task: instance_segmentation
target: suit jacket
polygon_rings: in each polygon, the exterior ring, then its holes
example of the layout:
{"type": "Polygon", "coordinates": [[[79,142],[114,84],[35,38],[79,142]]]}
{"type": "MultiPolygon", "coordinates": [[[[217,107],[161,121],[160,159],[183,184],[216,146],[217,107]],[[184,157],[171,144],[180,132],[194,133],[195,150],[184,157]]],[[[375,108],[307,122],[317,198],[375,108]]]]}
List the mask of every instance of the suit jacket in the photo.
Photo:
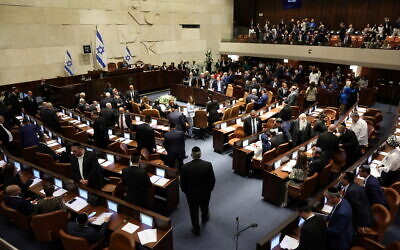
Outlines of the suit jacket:
{"type": "MultiPolygon", "coordinates": [[[[127,129],[131,129],[132,127],[132,121],[130,115],[126,113],[124,113],[125,121],[127,128],[127,129]]],[[[124,128],[120,127],[120,115],[121,114],[117,113],[115,115],[115,121],[117,126],[121,129],[122,129],[124,128]]]]}
{"type": "Polygon", "coordinates": [[[4,101],[6,106],[11,105],[11,110],[13,114],[20,114],[22,110],[21,111],[22,106],[19,100],[19,96],[15,94],[11,93],[6,97],[4,101]]]}
{"type": "Polygon", "coordinates": [[[14,196],[5,196],[5,204],[9,207],[18,211],[22,213],[26,216],[28,216],[32,215],[35,209],[34,205],[32,204],[28,201],[23,198],[14,196]]]}
{"type": "Polygon", "coordinates": [[[21,143],[23,148],[32,146],[40,144],[39,143],[38,135],[40,137],[44,135],[37,125],[31,124],[27,124],[19,128],[20,135],[21,139],[21,143]]]}
{"type": "Polygon", "coordinates": [[[122,180],[126,187],[126,201],[127,201],[142,207],[147,207],[147,200],[148,188],[152,186],[150,179],[145,169],[137,167],[130,167],[122,170],[122,180]]]}
{"type": "Polygon", "coordinates": [[[291,120],[292,114],[292,110],[290,106],[291,105],[284,105],[284,106],[278,114],[278,117],[282,119],[283,121],[287,121],[291,120]]]}
{"type": "Polygon", "coordinates": [[[297,105],[297,101],[298,93],[297,91],[292,92],[294,93],[289,94],[286,100],[287,104],[290,106],[295,106],[297,105]]]}
{"type": "Polygon", "coordinates": [[[353,224],[355,228],[360,227],[371,227],[372,223],[371,222],[371,217],[370,208],[367,195],[364,188],[355,183],[351,183],[347,189],[345,193],[344,197],[350,204],[352,208],[353,214],[353,224]]]}
{"type": "Polygon", "coordinates": [[[319,157],[314,157],[311,161],[309,165],[310,170],[309,172],[309,176],[311,176],[316,172],[320,174],[323,170],[326,165],[327,165],[329,161],[328,160],[324,154],[323,154],[319,157]]]}
{"type": "Polygon", "coordinates": [[[300,124],[298,119],[294,121],[293,120],[291,127],[291,132],[293,143],[295,144],[294,146],[300,145],[301,144],[310,139],[311,139],[311,125],[308,121],[307,124],[303,131],[300,131],[300,124]]]}
{"type": "Polygon", "coordinates": [[[360,146],[357,137],[353,131],[349,129],[346,129],[345,133],[342,134],[339,138],[341,144],[343,144],[343,149],[345,150],[347,158],[348,158],[348,165],[350,165],[356,161],[361,155],[360,146]]]}
{"type": "Polygon", "coordinates": [[[209,199],[211,192],[215,185],[215,177],[212,165],[211,163],[200,159],[196,159],[184,164],[182,169],[181,178],[181,188],[188,198],[198,200],[209,199]]]}
{"type": "Polygon", "coordinates": [[[206,105],[206,109],[208,114],[208,121],[212,123],[219,120],[220,118],[218,112],[218,110],[219,106],[217,102],[213,101],[208,101],[206,105]]]}
{"type": "Polygon", "coordinates": [[[221,91],[218,91],[218,82],[216,79],[212,84],[212,89],[216,92],[224,93],[225,91],[225,85],[222,80],[221,82],[220,80],[220,87],[221,91]]]}
{"type": "Polygon", "coordinates": [[[101,187],[103,183],[103,172],[101,167],[98,162],[98,160],[94,152],[85,151],[83,159],[83,175],[82,177],[80,172],[78,160],[76,156],[72,156],[71,159],[72,176],[75,181],[78,182],[82,179],[88,180],[89,181],[88,185],[89,187],[98,188],[96,189],[101,188],[101,187]]]}
{"type": "Polygon", "coordinates": [[[54,130],[56,131],[60,131],[60,124],[58,120],[58,118],[55,111],[45,108],[40,111],[40,114],[43,124],[49,128],[54,130]]]}
{"type": "Polygon", "coordinates": [[[131,90],[127,90],[126,93],[126,101],[133,101],[137,103],[141,102],[140,101],[139,95],[138,91],[134,90],[133,93],[131,90]]]}
{"type": "Polygon", "coordinates": [[[370,174],[365,183],[365,191],[369,202],[369,206],[371,206],[374,204],[380,204],[385,206],[387,205],[383,190],[378,180],[378,179],[371,175],[370,174]]]}
{"type": "Polygon", "coordinates": [[[330,132],[324,132],[320,134],[317,140],[316,146],[321,148],[322,151],[325,152],[328,157],[328,159],[331,159],[336,152],[338,151],[339,147],[339,139],[337,136],[330,132]]]}
{"type": "Polygon", "coordinates": [[[174,129],[172,131],[165,133],[164,134],[164,140],[163,144],[168,154],[168,158],[172,160],[178,159],[182,159],[186,156],[185,149],[185,141],[184,132],[174,129]]]}
{"type": "Polygon", "coordinates": [[[249,94],[246,98],[246,104],[252,102],[253,99],[255,102],[258,101],[259,97],[257,95],[249,94]]]}
{"type": "Polygon", "coordinates": [[[299,244],[298,248],[295,250],[326,250],[327,239],[326,234],[327,228],[325,219],[321,216],[315,214],[314,216],[306,220],[301,228],[299,244]]]}
{"type": "MultiPolygon", "coordinates": [[[[4,144],[8,144],[10,139],[9,136],[5,130],[1,125],[0,127],[0,141],[4,144]]],[[[6,128],[10,133],[11,133],[10,129],[6,128]]]]}
{"type": "Polygon", "coordinates": [[[47,154],[49,155],[56,161],[60,159],[60,156],[57,154],[50,148],[46,145],[42,143],[38,143],[38,145],[36,146],[38,146],[36,151],[40,153],[47,154]]]}
{"type": "Polygon", "coordinates": [[[184,82],[184,84],[189,86],[189,82],[190,84],[190,86],[195,87],[197,86],[197,79],[194,77],[190,78],[192,79],[187,78],[184,82]]]}
{"type": "Polygon", "coordinates": [[[30,98],[28,97],[24,97],[22,101],[22,105],[26,113],[33,115],[37,114],[38,110],[38,105],[35,98],[34,97],[30,98]]]}
{"type": "Polygon", "coordinates": [[[342,200],[336,207],[328,217],[327,233],[328,245],[328,249],[335,250],[346,250],[350,249],[352,239],[353,231],[352,219],[353,215],[351,207],[349,203],[346,199],[342,199],[342,200]]]}
{"type": "Polygon", "coordinates": [[[101,110],[100,115],[100,116],[104,118],[107,124],[107,127],[111,127],[115,125],[115,113],[113,109],[105,108],[101,110]]]}
{"type": "Polygon", "coordinates": [[[94,136],[93,136],[95,141],[101,142],[102,141],[106,141],[109,139],[108,130],[108,125],[106,120],[102,117],[98,117],[94,122],[93,124],[94,136]]]}
{"type": "Polygon", "coordinates": [[[175,110],[174,112],[170,112],[167,116],[168,119],[170,124],[172,124],[172,123],[176,125],[176,129],[180,131],[185,131],[186,128],[185,124],[185,120],[183,116],[179,111],[175,110]]]}
{"type": "Polygon", "coordinates": [[[115,107],[114,99],[110,97],[111,98],[103,98],[100,102],[100,106],[101,108],[105,108],[107,103],[111,103],[114,109],[115,107]]]}
{"type": "Polygon", "coordinates": [[[289,93],[289,90],[287,89],[285,89],[281,87],[279,89],[278,87],[277,94],[278,99],[283,99],[284,97],[288,97],[289,93]]]}
{"type": "MultiPolygon", "coordinates": [[[[252,121],[251,115],[244,120],[244,121],[243,125],[246,137],[252,135],[252,127],[251,119],[252,121]]],[[[257,117],[254,119],[256,120],[256,124],[257,132],[263,131],[262,130],[262,122],[261,118],[257,117]]]]}
{"type": "Polygon", "coordinates": [[[149,152],[152,152],[156,147],[155,140],[154,129],[147,124],[148,123],[144,123],[139,125],[138,125],[136,129],[136,140],[138,145],[138,149],[139,151],[143,148],[147,148],[149,152]]]}
{"type": "Polygon", "coordinates": [[[267,104],[269,96],[267,94],[263,94],[256,102],[255,100],[256,109],[259,109],[263,107],[267,104]]]}
{"type": "Polygon", "coordinates": [[[291,139],[290,133],[287,131],[285,131],[281,128],[283,127],[278,127],[274,129],[271,129],[270,131],[272,135],[271,140],[271,144],[272,148],[278,147],[280,145],[289,141],[289,139],[291,139]],[[277,129],[277,133],[276,131],[277,129]]]}
{"type": "Polygon", "coordinates": [[[73,236],[85,238],[89,243],[90,244],[94,243],[104,238],[106,230],[108,226],[108,223],[103,223],[101,227],[98,231],[93,228],[91,224],[88,225],[83,227],[78,224],[78,223],[74,221],[70,221],[67,225],[67,233],[73,236]]]}
{"type": "Polygon", "coordinates": [[[319,120],[319,119],[315,121],[313,129],[313,136],[318,135],[321,133],[326,132],[327,130],[327,128],[325,124],[325,121],[319,120]]]}

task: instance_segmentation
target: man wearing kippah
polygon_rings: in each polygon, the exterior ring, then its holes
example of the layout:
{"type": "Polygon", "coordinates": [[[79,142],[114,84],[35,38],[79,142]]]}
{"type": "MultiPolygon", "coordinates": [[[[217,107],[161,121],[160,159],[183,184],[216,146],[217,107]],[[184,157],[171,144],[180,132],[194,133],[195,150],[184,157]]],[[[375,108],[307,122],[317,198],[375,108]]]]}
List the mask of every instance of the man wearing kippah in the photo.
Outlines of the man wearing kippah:
{"type": "Polygon", "coordinates": [[[400,174],[398,173],[400,168],[400,151],[398,147],[400,146],[400,145],[396,137],[397,136],[391,135],[386,141],[387,146],[389,150],[389,152],[384,158],[382,161],[382,165],[377,167],[380,170],[381,174],[380,180],[383,186],[389,186],[395,182],[400,180],[400,174]]]}
{"type": "Polygon", "coordinates": [[[199,147],[193,147],[191,157],[192,155],[193,160],[187,163],[182,167],[181,178],[180,177],[182,191],[186,194],[187,201],[189,206],[192,225],[192,233],[196,235],[200,235],[199,218],[199,208],[201,209],[202,221],[204,223],[208,221],[210,216],[209,211],[209,204],[211,193],[214,187],[215,183],[215,177],[211,163],[200,159],[201,155],[201,151],[199,147]]]}
{"type": "Polygon", "coordinates": [[[345,123],[341,123],[338,128],[338,132],[340,133],[339,140],[339,146],[345,150],[346,154],[346,162],[347,166],[350,166],[358,160],[361,156],[360,145],[357,138],[356,134],[351,130],[347,129],[345,123]]]}

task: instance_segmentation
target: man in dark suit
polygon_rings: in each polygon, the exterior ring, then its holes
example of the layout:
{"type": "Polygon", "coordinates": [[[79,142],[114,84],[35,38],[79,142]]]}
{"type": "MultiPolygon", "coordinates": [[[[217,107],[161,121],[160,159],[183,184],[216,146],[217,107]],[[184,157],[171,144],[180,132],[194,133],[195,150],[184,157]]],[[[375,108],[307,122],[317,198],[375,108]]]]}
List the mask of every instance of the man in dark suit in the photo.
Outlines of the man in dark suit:
{"type": "Polygon", "coordinates": [[[27,94],[28,95],[24,97],[22,101],[22,105],[24,109],[25,112],[31,115],[36,115],[38,111],[38,105],[36,100],[33,96],[32,91],[28,91],[27,94]]]}
{"type": "Polygon", "coordinates": [[[99,116],[97,112],[93,112],[92,114],[92,118],[94,119],[93,127],[94,133],[93,137],[94,141],[94,145],[101,148],[106,148],[108,144],[109,140],[108,130],[108,126],[107,122],[103,117],[99,116]]]}
{"type": "Polygon", "coordinates": [[[185,139],[184,132],[180,131],[176,129],[176,125],[174,123],[170,123],[170,132],[164,133],[164,140],[163,145],[167,152],[167,158],[168,164],[166,164],[170,167],[176,168],[180,171],[183,164],[183,159],[184,159],[186,155],[185,150],[185,139]]]}
{"type": "Polygon", "coordinates": [[[132,121],[129,113],[125,113],[125,109],[122,107],[120,107],[118,111],[120,111],[119,112],[116,118],[116,122],[117,126],[121,129],[128,130],[130,130],[132,126],[132,121]]]}
{"type": "Polygon", "coordinates": [[[271,144],[272,148],[278,147],[280,145],[287,142],[292,142],[292,138],[290,133],[288,129],[284,126],[283,127],[283,122],[281,118],[277,118],[275,121],[274,127],[271,129],[270,130],[270,134],[272,135],[271,140],[271,144]]]}
{"type": "Polygon", "coordinates": [[[193,160],[185,164],[182,169],[181,176],[181,190],[185,193],[189,207],[190,211],[192,226],[192,232],[196,235],[200,235],[199,218],[199,209],[200,207],[203,223],[208,221],[210,216],[209,211],[209,204],[211,193],[214,187],[215,183],[215,177],[212,165],[210,162],[205,161],[201,160],[201,151],[199,147],[193,147],[191,157],[192,155],[193,160]]]}
{"type": "Polygon", "coordinates": [[[145,119],[145,123],[143,123],[137,126],[136,131],[136,139],[138,146],[138,148],[139,152],[142,148],[146,148],[151,154],[156,148],[155,139],[154,129],[149,125],[151,122],[151,117],[150,115],[146,115],[145,119]]]}
{"type": "Polygon", "coordinates": [[[282,87],[278,88],[277,92],[277,96],[279,100],[283,100],[287,98],[289,94],[289,90],[288,89],[287,84],[288,83],[284,82],[282,83],[282,87]]]}
{"type": "Polygon", "coordinates": [[[37,125],[33,124],[31,124],[29,120],[25,118],[23,120],[23,126],[19,128],[20,135],[21,141],[21,146],[24,148],[37,145],[39,144],[39,138],[37,137],[42,137],[43,135],[42,131],[41,131],[37,125]]]}
{"type": "Polygon", "coordinates": [[[209,85],[207,78],[206,78],[204,73],[202,73],[201,72],[200,77],[198,80],[198,86],[199,88],[203,88],[203,89],[208,87],[208,83],[209,85]]]}
{"type": "Polygon", "coordinates": [[[299,118],[292,122],[291,129],[292,138],[294,145],[292,146],[296,146],[301,144],[311,139],[311,125],[307,120],[307,116],[303,113],[299,115],[299,118]]]}
{"type": "Polygon", "coordinates": [[[208,120],[209,130],[212,131],[212,124],[217,121],[220,120],[220,117],[218,113],[218,107],[219,109],[218,102],[214,100],[213,100],[211,96],[209,96],[208,99],[208,101],[206,105],[206,109],[208,114],[208,120]]]}
{"type": "Polygon", "coordinates": [[[338,151],[339,147],[339,139],[333,132],[335,129],[335,125],[330,125],[327,132],[324,132],[320,134],[317,140],[316,146],[321,148],[321,150],[325,153],[326,153],[327,158],[329,159],[333,158],[334,154],[338,151]]]}
{"type": "Polygon", "coordinates": [[[262,128],[262,119],[257,116],[257,112],[254,110],[252,110],[249,117],[247,117],[244,121],[243,125],[246,137],[247,136],[248,136],[261,132],[262,128]]]}
{"type": "Polygon", "coordinates": [[[213,91],[221,93],[225,93],[225,86],[223,82],[221,81],[220,77],[217,77],[215,81],[212,83],[212,87],[213,91]]]}
{"type": "Polygon", "coordinates": [[[309,172],[309,176],[311,176],[316,172],[320,174],[328,163],[329,162],[325,155],[323,154],[321,148],[318,147],[314,147],[313,150],[313,155],[310,162],[309,167],[310,171],[309,172]]]}
{"type": "Polygon", "coordinates": [[[6,187],[5,192],[5,205],[20,212],[26,216],[28,216],[32,215],[35,209],[34,205],[32,204],[28,201],[21,197],[20,198],[21,192],[21,188],[17,185],[10,185],[6,187]]]}
{"type": "Polygon", "coordinates": [[[327,231],[328,249],[341,250],[349,250],[352,242],[353,228],[352,222],[353,216],[352,209],[350,204],[345,198],[341,198],[338,188],[332,187],[325,193],[329,205],[333,206],[333,208],[327,219],[327,231]]]}
{"type": "Polygon", "coordinates": [[[149,188],[153,186],[148,175],[145,169],[139,167],[139,155],[132,155],[131,160],[131,166],[122,170],[122,180],[126,188],[126,201],[130,202],[141,207],[146,208],[148,207],[147,197],[149,188]]]}
{"type": "Polygon", "coordinates": [[[100,116],[103,117],[107,124],[107,127],[112,127],[114,126],[116,121],[115,120],[115,113],[114,111],[111,103],[107,103],[105,107],[105,108],[102,109],[100,113],[100,116]]]}
{"type": "Polygon", "coordinates": [[[185,119],[182,113],[180,113],[177,109],[173,108],[171,108],[171,111],[167,116],[168,119],[170,124],[174,124],[177,130],[184,132],[186,129],[185,123],[185,119]]]}
{"type": "Polygon", "coordinates": [[[71,146],[71,151],[73,155],[71,158],[71,163],[72,173],[74,181],[79,182],[84,185],[94,188],[98,189],[102,187],[103,181],[103,172],[101,167],[98,162],[98,160],[94,152],[90,152],[85,150],[83,146],[77,142],[71,146]]]}
{"type": "Polygon", "coordinates": [[[73,236],[77,237],[81,237],[85,239],[91,244],[95,243],[99,241],[105,237],[105,235],[108,225],[109,218],[108,217],[105,221],[101,226],[99,230],[96,230],[94,224],[93,226],[90,222],[96,219],[95,217],[88,219],[88,215],[86,213],[82,213],[77,215],[76,222],[72,221],[68,222],[66,232],[67,233],[73,236]]]}
{"type": "Polygon", "coordinates": [[[45,126],[49,128],[58,132],[60,131],[61,127],[56,113],[51,103],[46,103],[39,113],[42,121],[45,126]]]}
{"type": "Polygon", "coordinates": [[[300,217],[304,219],[304,223],[301,228],[300,234],[299,245],[295,250],[325,250],[327,242],[326,234],[327,228],[325,219],[322,216],[314,214],[312,211],[312,206],[308,205],[307,202],[303,202],[303,203],[299,205],[298,210],[300,217]]]}
{"type": "Polygon", "coordinates": [[[347,124],[343,123],[339,125],[338,130],[340,134],[339,140],[340,142],[339,146],[345,150],[346,154],[346,162],[347,166],[350,166],[358,160],[361,156],[360,146],[357,137],[353,131],[346,128],[346,125],[347,124]]]}
{"type": "Polygon", "coordinates": [[[312,136],[315,136],[327,131],[326,122],[327,121],[327,117],[324,113],[320,114],[318,118],[315,122],[314,124],[312,136]]]}
{"type": "Polygon", "coordinates": [[[369,203],[370,207],[374,204],[380,204],[386,206],[387,206],[387,203],[384,194],[383,190],[378,180],[378,179],[371,175],[370,174],[370,167],[367,165],[362,165],[359,169],[359,175],[364,178],[364,186],[365,190],[369,203]]]}
{"type": "Polygon", "coordinates": [[[294,86],[293,85],[290,89],[290,93],[286,99],[285,102],[286,103],[290,106],[295,106],[297,105],[298,91],[296,87],[294,86]]]}
{"type": "Polygon", "coordinates": [[[278,118],[281,118],[283,122],[284,121],[290,121],[292,117],[292,110],[290,106],[291,105],[285,104],[284,106],[278,114],[278,118]]]}
{"type": "Polygon", "coordinates": [[[371,227],[372,223],[371,222],[371,215],[370,208],[367,195],[363,187],[359,186],[358,184],[354,183],[355,174],[351,172],[343,172],[340,177],[340,182],[344,188],[343,189],[344,194],[343,196],[350,204],[352,208],[353,214],[353,222],[354,228],[362,227],[371,227]]]}
{"type": "Polygon", "coordinates": [[[184,80],[184,84],[189,86],[196,87],[197,85],[197,81],[195,77],[194,78],[193,73],[189,73],[189,74],[188,78],[184,80]]]}
{"type": "Polygon", "coordinates": [[[126,92],[126,101],[131,102],[129,101],[134,101],[136,103],[140,103],[140,99],[138,91],[135,90],[133,85],[129,85],[129,89],[126,92]]]}
{"type": "Polygon", "coordinates": [[[109,103],[110,103],[112,107],[115,107],[114,100],[112,97],[110,92],[106,92],[104,97],[100,102],[100,107],[102,108],[106,108],[106,104],[109,103]]]}
{"type": "Polygon", "coordinates": [[[258,101],[259,97],[257,95],[257,89],[251,89],[251,92],[248,96],[247,94],[246,100],[246,104],[251,103],[249,102],[254,102],[258,101]]]}
{"type": "Polygon", "coordinates": [[[22,109],[22,105],[19,98],[19,93],[17,88],[16,87],[12,87],[10,94],[4,99],[4,102],[6,106],[10,105],[11,107],[11,111],[14,115],[18,115],[21,113],[22,109]]]}
{"type": "Polygon", "coordinates": [[[14,138],[13,137],[9,129],[4,126],[4,118],[1,114],[0,117],[0,145],[1,145],[5,148],[12,154],[15,155],[17,152],[15,147],[13,143],[14,138]]]}
{"type": "Polygon", "coordinates": [[[257,110],[265,106],[268,102],[269,97],[267,91],[268,93],[267,89],[262,89],[262,93],[261,97],[257,100],[255,102],[255,109],[257,109],[257,110]]]}

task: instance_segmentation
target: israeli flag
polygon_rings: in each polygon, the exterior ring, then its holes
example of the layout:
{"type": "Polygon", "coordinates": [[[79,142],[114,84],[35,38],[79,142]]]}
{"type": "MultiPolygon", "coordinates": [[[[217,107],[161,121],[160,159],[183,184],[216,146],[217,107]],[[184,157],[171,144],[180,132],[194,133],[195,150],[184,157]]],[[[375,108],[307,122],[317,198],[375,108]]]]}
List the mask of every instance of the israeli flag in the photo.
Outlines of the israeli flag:
{"type": "Polygon", "coordinates": [[[106,56],[104,43],[101,35],[96,26],[96,45],[95,43],[96,49],[95,51],[96,55],[96,60],[99,66],[103,69],[107,68],[106,67],[106,56]]]}
{"type": "Polygon", "coordinates": [[[64,65],[64,68],[66,72],[68,75],[69,76],[73,76],[74,74],[74,67],[72,57],[68,50],[66,50],[64,65]]]}
{"type": "Polygon", "coordinates": [[[124,60],[128,65],[129,65],[133,64],[132,59],[133,61],[133,57],[128,46],[126,45],[124,60]]]}

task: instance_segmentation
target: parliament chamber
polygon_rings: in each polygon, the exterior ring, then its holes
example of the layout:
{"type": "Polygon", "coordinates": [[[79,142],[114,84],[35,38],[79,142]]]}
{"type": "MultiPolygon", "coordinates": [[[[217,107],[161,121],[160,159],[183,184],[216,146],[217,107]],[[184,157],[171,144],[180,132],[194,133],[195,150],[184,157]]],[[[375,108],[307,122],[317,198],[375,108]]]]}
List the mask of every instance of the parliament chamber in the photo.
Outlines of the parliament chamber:
{"type": "Polygon", "coordinates": [[[392,0],[379,1],[255,0],[189,0],[103,1],[75,0],[39,1],[0,1],[0,54],[3,60],[0,64],[0,249],[111,249],[126,250],[145,249],[165,250],[244,249],[269,250],[287,249],[344,250],[400,250],[400,2],[392,0]]]}

